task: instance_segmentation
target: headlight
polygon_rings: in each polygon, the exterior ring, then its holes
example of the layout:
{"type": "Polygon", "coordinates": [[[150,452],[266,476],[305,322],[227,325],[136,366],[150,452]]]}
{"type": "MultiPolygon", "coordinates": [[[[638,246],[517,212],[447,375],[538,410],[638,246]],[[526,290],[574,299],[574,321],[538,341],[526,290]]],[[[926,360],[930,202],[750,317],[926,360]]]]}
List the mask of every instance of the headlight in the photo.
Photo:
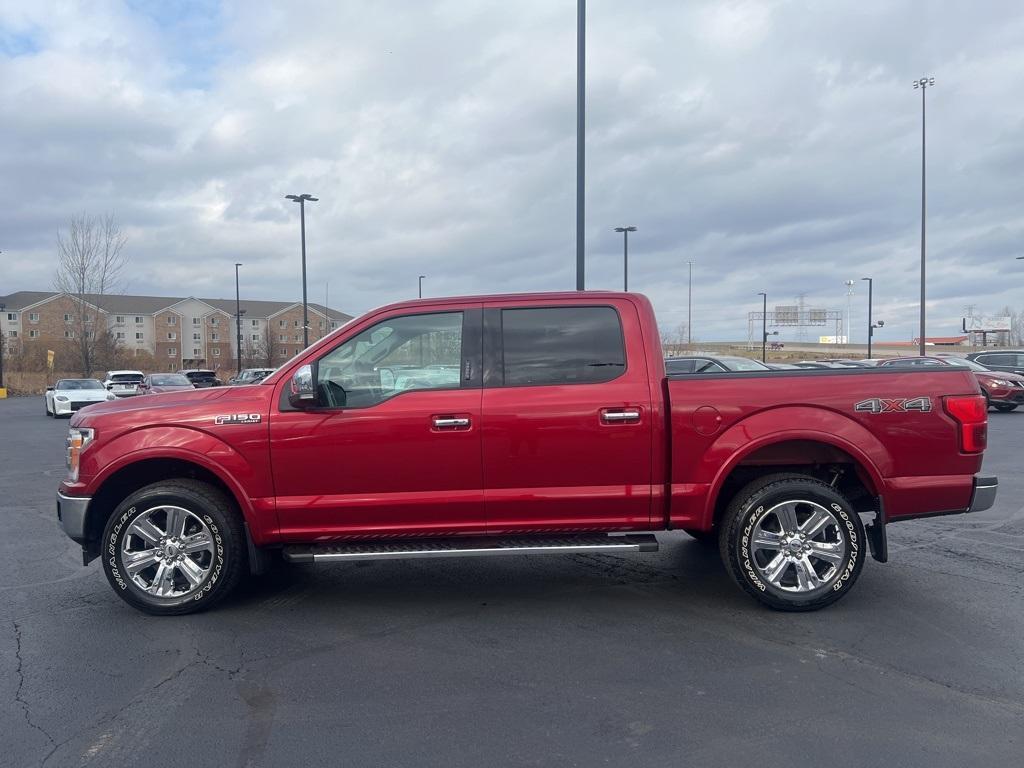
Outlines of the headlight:
{"type": "Polygon", "coordinates": [[[1014,386],[1013,382],[1004,380],[994,379],[990,381],[993,385],[1006,387],[1010,387],[1014,386]]]}
{"type": "Polygon", "coordinates": [[[61,395],[57,395],[54,399],[60,402],[68,402],[69,398],[65,396],[61,395]]]}
{"type": "Polygon", "coordinates": [[[94,430],[90,428],[74,427],[69,429],[67,441],[67,465],[69,473],[69,478],[71,482],[77,482],[81,455],[94,438],[94,430]]]}

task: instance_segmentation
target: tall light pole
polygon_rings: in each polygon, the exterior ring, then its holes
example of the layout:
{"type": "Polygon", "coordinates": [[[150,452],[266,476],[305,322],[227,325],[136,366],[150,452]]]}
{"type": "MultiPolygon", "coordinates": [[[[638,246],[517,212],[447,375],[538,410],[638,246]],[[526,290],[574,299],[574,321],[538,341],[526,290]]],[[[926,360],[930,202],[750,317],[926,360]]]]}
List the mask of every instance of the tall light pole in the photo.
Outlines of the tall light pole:
{"type": "Polygon", "coordinates": [[[692,270],[693,262],[688,260],[688,298],[687,343],[688,347],[692,346],[692,270]]]}
{"type": "Polygon", "coordinates": [[[304,219],[304,206],[306,202],[315,202],[319,199],[309,194],[304,193],[299,195],[286,195],[286,199],[299,203],[300,207],[301,233],[302,271],[303,317],[304,348],[309,346],[308,332],[309,331],[307,295],[306,262],[305,226],[304,219]]]}
{"type": "Polygon", "coordinates": [[[922,103],[922,153],[921,176],[921,250],[920,273],[920,323],[919,354],[925,357],[926,319],[926,261],[925,257],[926,251],[926,111],[925,91],[929,87],[933,87],[935,83],[934,77],[925,77],[913,82],[913,89],[921,89],[922,103]]]}
{"type": "Polygon", "coordinates": [[[846,326],[845,330],[847,339],[846,344],[849,345],[852,343],[852,300],[854,281],[852,280],[848,280],[844,282],[847,287],[847,311],[846,326]]]}
{"type": "Polygon", "coordinates": [[[758,292],[763,298],[762,327],[762,362],[766,362],[766,352],[767,332],[766,327],[767,305],[767,296],[765,292],[758,292]]]}
{"type": "Polygon", "coordinates": [[[613,230],[616,232],[622,233],[624,238],[623,242],[624,252],[623,250],[624,266],[624,285],[623,290],[628,292],[628,236],[629,232],[634,232],[638,230],[635,226],[628,226],[624,227],[617,227],[613,230]]]}
{"type": "Polygon", "coordinates": [[[418,298],[422,298],[423,295],[422,290],[422,282],[427,275],[418,275],[418,298]]]}
{"type": "Polygon", "coordinates": [[[237,369],[236,374],[240,376],[242,365],[241,357],[242,347],[241,316],[239,282],[239,268],[243,263],[235,263],[236,283],[236,315],[237,369]]]}
{"type": "Polygon", "coordinates": [[[869,277],[862,277],[861,281],[867,281],[869,285],[868,301],[867,348],[867,358],[871,360],[872,352],[872,340],[874,325],[873,327],[872,314],[873,292],[873,279],[869,277]]]}
{"type": "Polygon", "coordinates": [[[585,36],[586,0],[577,0],[577,134],[576,138],[577,160],[576,197],[576,290],[581,291],[585,289],[585,238],[584,223],[585,201],[585,36]]]}
{"type": "MultiPolygon", "coordinates": [[[[3,380],[3,367],[4,347],[6,343],[6,339],[2,330],[2,324],[0,324],[0,389],[4,387],[3,380]]],[[[0,303],[0,313],[5,309],[5,303],[0,303]]]]}

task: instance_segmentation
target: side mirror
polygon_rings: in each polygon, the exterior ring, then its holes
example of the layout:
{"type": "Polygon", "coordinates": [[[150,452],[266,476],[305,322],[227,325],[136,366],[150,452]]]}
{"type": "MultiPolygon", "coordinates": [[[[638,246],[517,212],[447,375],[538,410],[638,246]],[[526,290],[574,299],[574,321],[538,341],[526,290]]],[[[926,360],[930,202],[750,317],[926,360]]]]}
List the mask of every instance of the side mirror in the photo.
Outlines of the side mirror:
{"type": "Polygon", "coordinates": [[[46,387],[46,391],[54,391],[55,389],[55,387],[51,385],[46,387]]]}
{"type": "Polygon", "coordinates": [[[289,403],[296,408],[303,408],[317,405],[316,385],[313,367],[307,364],[298,368],[292,376],[289,385],[289,403]]]}

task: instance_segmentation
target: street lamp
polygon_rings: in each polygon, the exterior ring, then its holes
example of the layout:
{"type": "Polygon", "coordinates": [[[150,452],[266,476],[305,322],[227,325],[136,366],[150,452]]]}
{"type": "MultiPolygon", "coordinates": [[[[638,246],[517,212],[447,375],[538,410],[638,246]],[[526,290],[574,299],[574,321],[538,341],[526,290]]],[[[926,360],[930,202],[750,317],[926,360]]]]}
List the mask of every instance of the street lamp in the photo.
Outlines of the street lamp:
{"type": "Polygon", "coordinates": [[[624,291],[628,291],[628,233],[637,231],[636,226],[629,226],[625,227],[617,227],[613,230],[623,234],[624,240],[624,291]]]}
{"type": "MultiPolygon", "coordinates": [[[[3,365],[4,347],[6,342],[2,328],[2,324],[0,324],[0,389],[4,387],[3,380],[3,365]]],[[[0,303],[0,312],[4,311],[6,306],[5,303],[0,303]]]]}
{"type": "Polygon", "coordinates": [[[581,291],[585,289],[585,232],[584,228],[585,196],[585,32],[586,4],[585,0],[577,0],[577,106],[576,157],[577,163],[576,186],[576,290],[581,291]]]}
{"type": "Polygon", "coordinates": [[[309,194],[304,193],[300,195],[286,195],[286,199],[299,203],[300,207],[301,231],[302,265],[303,320],[304,348],[309,346],[308,331],[309,331],[307,297],[306,264],[305,226],[304,219],[304,206],[306,202],[315,202],[319,199],[309,194]]]}
{"type": "Polygon", "coordinates": [[[423,295],[422,290],[422,282],[426,275],[418,275],[418,298],[422,298],[423,295]]]}
{"type": "Polygon", "coordinates": [[[852,302],[853,288],[856,283],[852,280],[848,280],[844,283],[847,287],[847,313],[845,327],[845,332],[847,340],[845,344],[850,345],[852,342],[852,302]]]}
{"type": "Polygon", "coordinates": [[[935,85],[934,77],[924,77],[913,82],[913,89],[921,89],[922,101],[922,156],[921,179],[921,251],[920,274],[920,327],[919,354],[925,357],[926,310],[925,306],[926,294],[926,265],[925,261],[926,247],[926,148],[926,123],[925,92],[927,88],[935,85]]]}
{"type": "Polygon", "coordinates": [[[236,325],[237,347],[237,375],[241,375],[241,370],[242,364],[241,360],[242,340],[242,335],[240,322],[241,318],[239,282],[239,268],[243,263],[235,263],[236,283],[236,325]]]}
{"type": "Polygon", "coordinates": [[[766,348],[767,336],[768,336],[766,328],[767,302],[767,296],[765,292],[761,292],[757,293],[763,297],[762,328],[762,362],[766,362],[766,348]]]}

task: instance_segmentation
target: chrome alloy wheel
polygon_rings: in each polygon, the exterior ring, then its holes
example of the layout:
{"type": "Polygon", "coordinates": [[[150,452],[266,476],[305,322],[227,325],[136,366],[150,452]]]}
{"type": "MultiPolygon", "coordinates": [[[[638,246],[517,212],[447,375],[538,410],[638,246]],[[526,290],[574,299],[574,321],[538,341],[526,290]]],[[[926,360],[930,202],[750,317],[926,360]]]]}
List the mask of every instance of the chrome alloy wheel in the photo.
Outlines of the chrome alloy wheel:
{"type": "Polygon", "coordinates": [[[155,597],[178,598],[193,592],[203,584],[212,569],[215,556],[215,543],[209,527],[198,515],[178,506],[157,506],[144,511],[131,522],[122,540],[120,549],[121,561],[128,576],[137,588],[155,597]]]}
{"type": "Polygon", "coordinates": [[[772,507],[760,517],[751,534],[750,548],[752,561],[760,576],[777,589],[792,593],[807,593],[826,587],[839,572],[841,565],[848,556],[848,544],[841,522],[834,512],[816,502],[799,500],[780,503],[772,507]]]}

